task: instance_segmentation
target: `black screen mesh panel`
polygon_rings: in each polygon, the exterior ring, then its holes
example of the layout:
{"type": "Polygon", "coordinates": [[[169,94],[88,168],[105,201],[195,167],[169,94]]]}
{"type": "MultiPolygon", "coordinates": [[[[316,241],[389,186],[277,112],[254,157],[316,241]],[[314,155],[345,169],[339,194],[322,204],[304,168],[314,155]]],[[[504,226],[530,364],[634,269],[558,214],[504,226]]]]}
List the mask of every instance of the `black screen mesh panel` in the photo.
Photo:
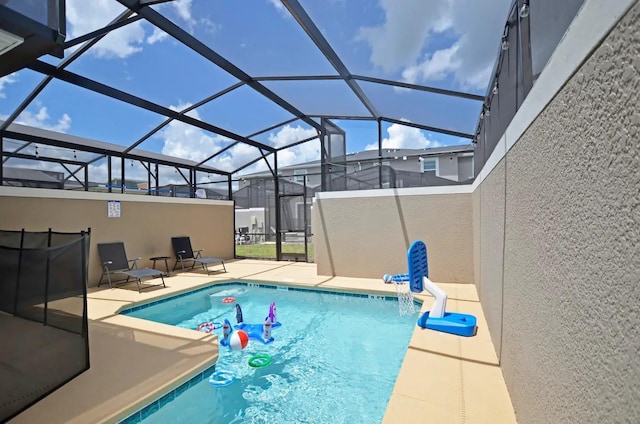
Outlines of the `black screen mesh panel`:
{"type": "Polygon", "coordinates": [[[28,407],[89,368],[88,328],[86,302],[86,287],[90,232],[71,233],[11,231],[0,231],[0,326],[0,333],[4,336],[0,350],[0,422],[13,417],[28,407]]]}

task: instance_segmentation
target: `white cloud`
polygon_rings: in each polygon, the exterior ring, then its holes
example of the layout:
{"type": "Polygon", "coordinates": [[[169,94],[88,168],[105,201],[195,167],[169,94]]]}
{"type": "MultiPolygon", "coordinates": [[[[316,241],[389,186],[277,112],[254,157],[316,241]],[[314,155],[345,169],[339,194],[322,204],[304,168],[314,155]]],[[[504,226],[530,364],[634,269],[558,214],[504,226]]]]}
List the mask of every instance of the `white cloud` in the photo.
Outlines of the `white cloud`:
{"type": "Polygon", "coordinates": [[[370,62],[375,66],[381,67],[387,73],[401,72],[406,82],[421,83],[442,79],[451,74],[463,89],[481,89],[486,87],[495,61],[502,32],[511,0],[487,0],[480,2],[470,2],[466,0],[434,0],[430,1],[418,0],[380,0],[380,5],[385,15],[385,22],[380,26],[361,28],[355,40],[367,41],[371,48],[370,62]],[[436,50],[428,49],[437,34],[448,30],[458,38],[450,46],[436,50]]]}
{"type": "MultiPolygon", "coordinates": [[[[200,162],[234,141],[222,136],[208,133],[201,129],[182,122],[173,120],[159,135],[164,139],[163,154],[200,162]]],[[[205,164],[224,171],[232,171],[257,157],[259,153],[256,148],[240,143],[205,164]]],[[[200,120],[198,110],[191,110],[187,115],[200,120]]],[[[185,104],[178,106],[170,106],[174,110],[182,110],[191,105],[185,104]]]]}
{"type": "MultiPolygon", "coordinates": [[[[382,148],[397,149],[419,149],[437,147],[441,145],[441,143],[435,140],[428,139],[420,129],[403,125],[393,124],[387,129],[389,137],[382,139],[382,148]]],[[[366,146],[364,150],[373,150],[378,148],[377,142],[366,146]]]]}
{"type": "Polygon", "coordinates": [[[269,3],[274,6],[279,13],[284,17],[286,17],[291,16],[286,8],[280,0],[268,0],[269,3]]]}
{"type": "Polygon", "coordinates": [[[156,27],[155,27],[152,34],[146,40],[148,44],[155,44],[156,42],[160,42],[164,40],[169,36],[167,33],[156,27]]]}
{"type": "MultiPolygon", "coordinates": [[[[124,11],[124,7],[114,0],[95,0],[91,1],[81,0],[66,0],[66,11],[68,23],[67,32],[67,38],[72,39],[103,27],[124,11]]],[[[90,50],[91,53],[103,58],[125,58],[142,50],[142,44],[145,38],[145,33],[142,21],[137,21],[109,33],[90,50]]]]}
{"type": "Polygon", "coordinates": [[[424,61],[419,64],[405,68],[402,74],[403,81],[414,84],[420,81],[435,80],[441,80],[446,78],[447,74],[459,68],[460,64],[460,60],[456,57],[456,53],[460,47],[457,43],[447,49],[438,50],[432,54],[427,54],[424,61]]]}
{"type": "Polygon", "coordinates": [[[175,9],[179,17],[187,23],[194,24],[195,22],[192,17],[192,0],[175,0],[171,2],[171,3],[175,9]]]}
{"type": "Polygon", "coordinates": [[[17,73],[14,72],[3,77],[0,77],[0,98],[4,98],[7,96],[6,95],[3,90],[4,90],[5,85],[14,83],[18,81],[17,73]]]}
{"type": "Polygon", "coordinates": [[[214,152],[224,147],[230,141],[226,138],[218,135],[210,135],[198,128],[179,121],[173,121],[162,131],[161,135],[164,139],[164,145],[162,149],[162,153],[168,155],[199,162],[203,160],[214,152]]]}
{"type": "Polygon", "coordinates": [[[16,120],[16,123],[25,125],[64,133],[71,127],[71,119],[69,115],[65,113],[54,123],[50,123],[50,117],[46,107],[42,106],[34,114],[28,110],[23,111],[16,120]]]}
{"type": "MultiPolygon", "coordinates": [[[[307,162],[320,159],[320,144],[318,139],[316,139],[278,152],[278,166],[285,166],[307,162]]],[[[312,128],[304,128],[300,126],[293,127],[288,124],[276,133],[269,134],[269,140],[274,147],[282,147],[286,145],[312,137],[317,136],[317,131],[312,128]]]]}
{"type": "Polygon", "coordinates": [[[416,60],[429,40],[430,32],[446,28],[445,20],[449,17],[447,12],[450,7],[448,0],[402,0],[378,0],[385,14],[385,22],[381,25],[373,27],[363,27],[358,30],[355,40],[367,42],[371,48],[370,60],[373,65],[381,67],[388,74],[414,64],[416,60]]]}
{"type": "MultiPolygon", "coordinates": [[[[168,35],[159,29],[154,27],[150,36],[146,34],[152,26],[141,20],[127,25],[111,32],[91,48],[90,52],[100,58],[126,58],[141,51],[145,42],[152,44],[168,39],[168,35]]],[[[68,23],[67,32],[67,38],[72,39],[103,27],[126,9],[115,0],[67,0],[66,11],[68,23]]],[[[192,0],[175,0],[171,2],[159,5],[160,9],[169,6],[174,9],[178,17],[192,27],[197,24],[192,15],[192,0]]]]}
{"type": "MultiPolygon", "coordinates": [[[[164,144],[162,150],[163,154],[200,162],[234,141],[222,136],[210,134],[198,128],[179,121],[172,121],[159,135],[163,138],[164,144]]],[[[208,161],[206,165],[225,171],[231,172],[261,156],[258,149],[244,143],[239,143],[220,155],[208,161]]],[[[278,155],[279,167],[319,159],[319,144],[316,140],[281,151],[278,155]]],[[[317,135],[316,131],[298,126],[294,127],[287,125],[277,132],[269,134],[269,142],[275,147],[280,147],[317,135]]],[[[268,169],[264,161],[259,161],[240,172],[245,173],[257,172],[268,169]]],[[[197,109],[188,113],[189,116],[200,119],[197,109]]],[[[172,110],[182,110],[190,105],[171,106],[172,110]]]]}
{"type": "MultiPolygon", "coordinates": [[[[281,147],[317,135],[317,131],[312,128],[306,128],[299,126],[293,127],[289,125],[286,125],[276,133],[270,133],[268,138],[274,147],[281,147]]],[[[317,149],[319,155],[319,145],[317,149]]],[[[300,146],[308,145],[305,143],[300,146]]]]}

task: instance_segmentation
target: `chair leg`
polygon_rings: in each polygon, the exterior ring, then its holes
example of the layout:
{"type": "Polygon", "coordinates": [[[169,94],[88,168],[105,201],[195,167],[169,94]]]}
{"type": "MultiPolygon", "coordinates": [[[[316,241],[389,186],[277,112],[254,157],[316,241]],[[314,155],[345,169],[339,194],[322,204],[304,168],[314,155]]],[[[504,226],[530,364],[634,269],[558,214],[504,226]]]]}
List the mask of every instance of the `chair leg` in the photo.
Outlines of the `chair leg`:
{"type": "Polygon", "coordinates": [[[223,269],[225,273],[227,272],[226,267],[224,263],[224,261],[221,262],[221,263],[223,267],[223,269]]]}
{"type": "Polygon", "coordinates": [[[141,285],[140,287],[141,280],[140,278],[136,278],[136,283],[138,288],[138,292],[141,293],[141,285]]]}

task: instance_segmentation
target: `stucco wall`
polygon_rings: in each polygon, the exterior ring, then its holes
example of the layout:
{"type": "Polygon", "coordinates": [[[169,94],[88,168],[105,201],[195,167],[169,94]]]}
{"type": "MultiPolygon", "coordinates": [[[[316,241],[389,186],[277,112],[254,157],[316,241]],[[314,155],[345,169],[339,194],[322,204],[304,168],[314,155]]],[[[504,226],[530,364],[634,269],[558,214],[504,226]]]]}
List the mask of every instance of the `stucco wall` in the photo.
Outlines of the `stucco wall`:
{"type": "Polygon", "coordinates": [[[484,313],[497,354],[500,354],[502,325],[503,277],[504,231],[505,189],[505,168],[504,159],[494,168],[492,173],[483,181],[480,199],[480,212],[482,225],[480,227],[480,249],[481,255],[479,279],[481,283],[478,287],[478,294],[483,306],[484,313]]]}
{"type": "MultiPolygon", "coordinates": [[[[171,236],[189,235],[194,249],[205,249],[204,255],[228,259],[234,257],[233,202],[197,199],[159,198],[155,197],[115,194],[72,192],[53,190],[0,187],[0,229],[9,230],[46,231],[51,227],[53,231],[72,232],[91,229],[91,241],[89,263],[89,286],[97,285],[101,272],[100,262],[96,247],[97,243],[120,241],[124,242],[127,255],[131,259],[141,257],[140,266],[150,266],[149,257],[162,255],[171,256],[170,267],[175,263],[171,242],[171,236]],[[107,218],[107,200],[121,200],[121,218],[107,218]]],[[[164,269],[164,263],[158,262],[155,266],[164,269]]]]}
{"type": "Polygon", "coordinates": [[[318,268],[318,274],[375,278],[380,278],[386,273],[407,273],[406,253],[411,242],[420,239],[427,243],[430,277],[433,281],[473,283],[473,240],[471,196],[469,186],[457,187],[410,189],[395,189],[342,193],[319,193],[314,208],[314,234],[315,258],[318,268]]]}
{"type": "Polygon", "coordinates": [[[481,183],[474,194],[474,222],[481,227],[476,233],[476,252],[480,251],[478,289],[518,421],[522,423],[587,423],[640,422],[640,111],[640,4],[636,1],[631,9],[606,37],[525,131],[506,156],[481,183]],[[500,251],[503,226],[505,233],[504,258],[500,251]],[[499,275],[504,261],[504,282],[499,275]],[[503,192],[506,171],[506,198],[503,192]]]}

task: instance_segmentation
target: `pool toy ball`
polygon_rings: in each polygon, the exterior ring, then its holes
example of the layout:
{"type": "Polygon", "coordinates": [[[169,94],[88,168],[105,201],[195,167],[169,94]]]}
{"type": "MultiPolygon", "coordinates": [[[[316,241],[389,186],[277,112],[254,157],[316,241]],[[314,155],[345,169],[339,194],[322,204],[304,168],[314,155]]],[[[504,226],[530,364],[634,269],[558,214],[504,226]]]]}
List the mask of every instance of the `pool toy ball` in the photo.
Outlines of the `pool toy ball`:
{"type": "Polygon", "coordinates": [[[245,331],[241,330],[236,330],[238,331],[234,331],[230,337],[229,344],[232,350],[236,351],[244,349],[248,344],[249,339],[248,335],[245,331]]]}
{"type": "Polygon", "coordinates": [[[392,281],[392,276],[389,274],[385,274],[383,277],[383,281],[386,283],[391,283],[392,281]]]}

